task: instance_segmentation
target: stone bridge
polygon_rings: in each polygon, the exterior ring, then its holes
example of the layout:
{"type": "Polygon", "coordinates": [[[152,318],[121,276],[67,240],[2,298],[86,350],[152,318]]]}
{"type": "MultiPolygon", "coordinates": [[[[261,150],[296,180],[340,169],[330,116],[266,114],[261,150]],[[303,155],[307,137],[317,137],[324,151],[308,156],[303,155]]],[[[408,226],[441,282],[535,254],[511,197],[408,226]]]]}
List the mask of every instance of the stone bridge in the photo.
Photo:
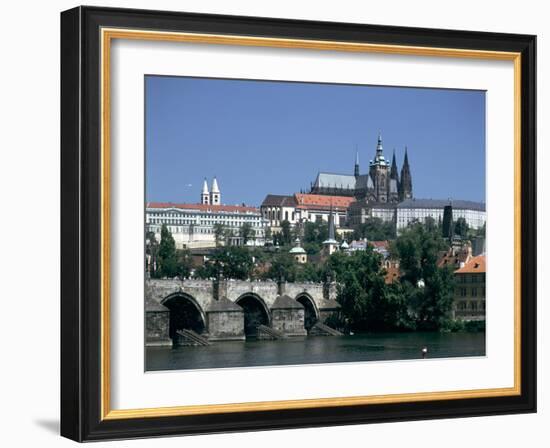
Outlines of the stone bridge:
{"type": "Polygon", "coordinates": [[[209,341],[242,340],[251,337],[301,336],[319,334],[332,334],[325,324],[328,317],[338,312],[340,307],[336,300],[336,285],[317,283],[279,283],[272,281],[251,281],[229,280],[218,281],[204,280],[148,279],[145,285],[146,344],[150,346],[179,344],[181,330],[191,331],[209,341]]]}

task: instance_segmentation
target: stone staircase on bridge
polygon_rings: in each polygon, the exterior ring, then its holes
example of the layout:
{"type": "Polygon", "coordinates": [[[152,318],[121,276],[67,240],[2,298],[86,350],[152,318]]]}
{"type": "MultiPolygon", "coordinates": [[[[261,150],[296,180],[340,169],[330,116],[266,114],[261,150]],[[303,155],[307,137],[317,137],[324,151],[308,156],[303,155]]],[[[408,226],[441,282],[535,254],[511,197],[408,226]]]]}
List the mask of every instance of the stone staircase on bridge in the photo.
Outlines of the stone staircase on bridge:
{"type": "Polygon", "coordinates": [[[265,325],[259,325],[257,328],[257,338],[263,340],[277,340],[286,338],[287,336],[282,332],[272,328],[265,325]]]}
{"type": "Polygon", "coordinates": [[[181,329],[176,331],[178,338],[177,345],[182,346],[209,346],[210,342],[203,336],[199,335],[199,334],[192,330],[186,329],[181,329]]]}
{"type": "Polygon", "coordinates": [[[314,336],[343,336],[343,333],[323,323],[319,322],[316,322],[311,328],[309,332],[309,335],[314,336]]]}

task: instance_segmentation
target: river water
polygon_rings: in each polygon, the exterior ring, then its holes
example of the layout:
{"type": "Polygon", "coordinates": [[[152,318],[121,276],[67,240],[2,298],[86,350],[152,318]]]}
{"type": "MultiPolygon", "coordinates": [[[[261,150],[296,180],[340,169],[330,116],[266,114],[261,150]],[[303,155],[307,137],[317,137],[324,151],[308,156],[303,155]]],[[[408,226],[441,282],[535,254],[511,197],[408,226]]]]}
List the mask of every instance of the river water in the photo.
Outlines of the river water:
{"type": "Polygon", "coordinates": [[[382,333],[335,337],[326,337],[322,336],[284,339],[272,341],[254,341],[216,342],[209,346],[172,347],[146,347],[146,371],[162,370],[199,369],[283,365],[313,364],[324,363],[414,359],[420,359],[423,346],[428,349],[427,358],[438,358],[480,356],[485,356],[485,333],[416,333],[382,333]]]}

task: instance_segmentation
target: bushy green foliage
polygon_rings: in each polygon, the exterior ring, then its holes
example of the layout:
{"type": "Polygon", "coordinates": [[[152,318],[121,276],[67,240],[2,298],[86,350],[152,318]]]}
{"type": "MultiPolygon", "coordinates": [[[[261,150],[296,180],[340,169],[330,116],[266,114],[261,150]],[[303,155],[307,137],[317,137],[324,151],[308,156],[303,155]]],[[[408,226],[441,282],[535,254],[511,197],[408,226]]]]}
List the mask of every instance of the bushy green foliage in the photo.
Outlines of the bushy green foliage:
{"type": "Polygon", "coordinates": [[[182,278],[186,278],[190,277],[193,267],[192,257],[190,251],[186,249],[176,251],[177,265],[177,275],[182,278]]]}
{"type": "Polygon", "coordinates": [[[216,223],[215,225],[214,223],[214,229],[215,243],[217,247],[221,245],[226,241],[228,231],[224,225],[220,223],[216,223]]]}
{"type": "Polygon", "coordinates": [[[251,224],[247,222],[242,225],[239,232],[240,236],[243,240],[243,244],[247,244],[250,239],[254,237],[254,231],[251,224]]]}
{"type": "Polygon", "coordinates": [[[270,267],[264,276],[264,278],[270,279],[276,281],[294,281],[296,273],[296,263],[292,255],[286,252],[280,252],[275,255],[271,262],[271,266],[270,267]]]}
{"type": "Polygon", "coordinates": [[[157,275],[160,277],[166,277],[171,278],[178,275],[178,266],[176,254],[175,241],[167,227],[164,224],[161,229],[161,240],[159,245],[157,261],[157,275]]]}
{"type": "Polygon", "coordinates": [[[338,281],[338,300],[342,308],[342,313],[350,330],[357,331],[378,331],[393,330],[398,328],[405,327],[406,305],[399,293],[397,286],[386,285],[384,279],[384,271],[380,269],[381,261],[381,256],[368,247],[366,251],[357,251],[350,255],[339,253],[333,254],[328,261],[326,271],[338,281]]]}
{"type": "Polygon", "coordinates": [[[324,241],[328,239],[328,223],[324,221],[320,220],[313,222],[306,222],[304,225],[304,236],[303,238],[304,248],[306,245],[315,246],[320,249],[324,241]]]}
{"type": "Polygon", "coordinates": [[[284,220],[281,224],[281,232],[282,244],[280,244],[284,246],[289,245],[292,243],[292,236],[290,223],[288,220],[284,220]]]}
{"type": "Polygon", "coordinates": [[[359,239],[366,238],[370,241],[378,241],[389,240],[395,238],[395,227],[393,223],[384,221],[379,218],[368,218],[366,222],[357,227],[353,235],[354,239],[359,239]]]}
{"type": "Polygon", "coordinates": [[[416,224],[404,230],[391,246],[391,252],[400,262],[400,269],[402,273],[401,282],[404,293],[407,297],[409,311],[415,320],[417,329],[426,330],[440,330],[448,319],[452,304],[452,296],[454,285],[453,274],[451,268],[438,268],[437,261],[440,253],[447,249],[447,245],[441,235],[436,228],[430,228],[420,224],[416,224]]]}
{"type": "Polygon", "coordinates": [[[467,238],[469,230],[469,226],[465,218],[461,217],[454,222],[454,234],[463,238],[467,238]]]}
{"type": "Polygon", "coordinates": [[[315,265],[308,263],[303,264],[297,263],[292,255],[286,252],[282,252],[276,254],[272,260],[270,268],[263,276],[263,278],[276,281],[299,282],[320,282],[322,278],[320,269],[315,265]]]}
{"type": "Polygon", "coordinates": [[[244,280],[250,278],[253,272],[254,264],[252,256],[246,248],[237,246],[231,246],[227,247],[219,247],[214,251],[204,265],[199,268],[194,274],[199,278],[223,278],[240,279],[244,280]]]}

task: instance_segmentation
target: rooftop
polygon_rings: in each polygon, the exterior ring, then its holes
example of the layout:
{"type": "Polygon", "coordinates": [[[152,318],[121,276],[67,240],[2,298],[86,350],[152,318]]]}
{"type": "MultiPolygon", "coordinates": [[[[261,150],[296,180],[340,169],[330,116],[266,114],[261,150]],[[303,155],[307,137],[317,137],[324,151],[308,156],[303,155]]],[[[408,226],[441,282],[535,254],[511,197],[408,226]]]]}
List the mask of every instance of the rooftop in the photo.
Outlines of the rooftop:
{"type": "Polygon", "coordinates": [[[341,174],[332,173],[320,172],[317,177],[313,185],[318,188],[334,188],[355,189],[356,180],[355,176],[351,175],[341,174]]]}
{"type": "Polygon", "coordinates": [[[260,212],[258,208],[244,205],[223,205],[201,204],[175,203],[166,202],[149,202],[145,205],[147,209],[158,209],[167,210],[171,209],[186,210],[209,212],[244,213],[258,213],[260,212]]]}
{"type": "Polygon", "coordinates": [[[347,209],[351,203],[355,201],[355,197],[339,196],[322,195],[312,194],[308,194],[296,193],[294,196],[298,208],[312,207],[316,206],[325,208],[333,206],[335,209],[342,208],[347,209]]]}
{"type": "Polygon", "coordinates": [[[453,209],[461,209],[482,211],[486,211],[486,204],[481,202],[477,202],[465,200],[433,199],[416,199],[407,199],[398,204],[397,207],[401,209],[408,208],[443,208],[448,205],[452,205],[453,209]]]}
{"type": "Polygon", "coordinates": [[[486,259],[485,255],[480,255],[475,257],[474,257],[469,261],[461,268],[455,271],[455,274],[478,273],[486,273],[486,259]]]}
{"type": "Polygon", "coordinates": [[[389,241],[387,240],[383,240],[381,241],[368,241],[368,244],[372,245],[374,248],[379,249],[389,249],[389,241]]]}
{"type": "Polygon", "coordinates": [[[262,203],[262,207],[271,206],[277,206],[281,207],[283,206],[294,207],[296,204],[294,196],[284,195],[280,195],[268,194],[262,203]]]}

